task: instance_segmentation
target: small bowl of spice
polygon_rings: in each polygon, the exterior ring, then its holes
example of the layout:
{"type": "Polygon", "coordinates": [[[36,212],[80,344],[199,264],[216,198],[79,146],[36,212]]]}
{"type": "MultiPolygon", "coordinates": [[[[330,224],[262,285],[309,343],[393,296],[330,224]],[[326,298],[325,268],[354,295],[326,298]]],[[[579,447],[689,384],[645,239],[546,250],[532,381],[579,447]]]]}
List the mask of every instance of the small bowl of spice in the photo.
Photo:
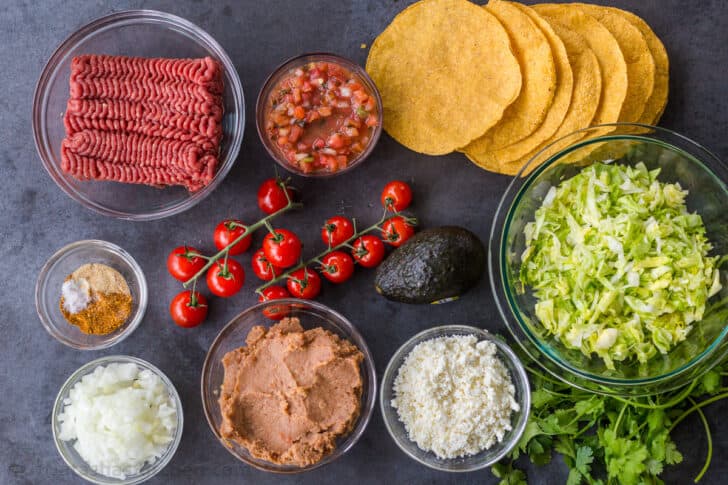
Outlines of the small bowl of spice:
{"type": "Polygon", "coordinates": [[[380,395],[380,404],[386,427],[397,445],[411,458],[433,469],[451,472],[468,472],[491,466],[511,451],[525,430],[530,408],[530,389],[525,369],[515,354],[503,341],[484,330],[469,326],[447,325],[432,328],[417,334],[400,347],[391,359],[383,376],[380,395]]]}
{"type": "Polygon", "coordinates": [[[84,240],[67,245],[55,253],[42,268],[36,286],[36,308],[41,321],[46,330],[61,343],[80,350],[90,350],[107,348],[121,341],[134,331],[143,318],[147,303],[147,284],[141,269],[134,259],[123,249],[109,242],[98,240],[84,240]]]}

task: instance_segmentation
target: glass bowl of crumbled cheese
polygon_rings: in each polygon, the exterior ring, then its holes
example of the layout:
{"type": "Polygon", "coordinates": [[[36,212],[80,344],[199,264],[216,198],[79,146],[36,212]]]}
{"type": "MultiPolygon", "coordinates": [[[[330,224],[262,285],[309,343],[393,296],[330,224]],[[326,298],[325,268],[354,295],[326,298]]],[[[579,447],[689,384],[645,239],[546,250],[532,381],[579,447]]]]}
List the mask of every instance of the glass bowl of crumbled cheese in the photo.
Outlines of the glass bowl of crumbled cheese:
{"type": "Polygon", "coordinates": [[[469,472],[490,466],[508,454],[517,443],[524,431],[530,410],[530,388],[524,367],[512,350],[500,339],[484,330],[469,326],[449,325],[431,328],[416,335],[403,344],[392,357],[386,369],[381,383],[380,404],[386,427],[397,445],[411,458],[433,469],[451,472],[469,472]]]}
{"type": "Polygon", "coordinates": [[[35,295],[37,312],[45,329],[62,344],[81,350],[96,350],[110,347],[128,337],[137,327],[143,318],[147,304],[147,285],[143,272],[131,255],[121,248],[109,242],[98,240],[83,240],[67,245],[51,256],[41,270],[37,281],[35,295]]]}
{"type": "Polygon", "coordinates": [[[171,460],[180,442],[183,429],[183,412],[180,398],[173,384],[163,372],[148,362],[131,356],[116,355],[104,357],[88,362],[72,374],[59,390],[52,413],[52,432],[57,449],[66,464],[80,477],[94,484],[128,485],[142,483],[159,473],[171,460]]]}

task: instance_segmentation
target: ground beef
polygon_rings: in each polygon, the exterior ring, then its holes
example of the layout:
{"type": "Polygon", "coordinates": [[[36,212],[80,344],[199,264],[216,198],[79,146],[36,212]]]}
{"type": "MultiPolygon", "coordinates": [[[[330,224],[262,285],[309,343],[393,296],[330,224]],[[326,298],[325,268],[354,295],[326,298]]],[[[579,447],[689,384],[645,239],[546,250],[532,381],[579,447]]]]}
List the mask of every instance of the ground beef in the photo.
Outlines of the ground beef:
{"type": "Polygon", "coordinates": [[[207,185],[213,178],[217,164],[217,158],[213,156],[205,156],[199,172],[186,171],[177,166],[161,167],[119,164],[76,154],[62,146],[62,169],[66,172],[80,180],[109,180],[118,182],[150,185],[160,187],[171,185],[181,185],[194,192],[207,185]]]}
{"type": "Polygon", "coordinates": [[[207,151],[213,151],[220,136],[210,137],[182,129],[157,123],[137,120],[124,120],[84,118],[66,114],[64,122],[68,137],[83,130],[91,130],[121,133],[132,133],[174,140],[189,141],[197,144],[207,151]]]}
{"type": "Polygon", "coordinates": [[[74,58],[71,65],[70,96],[64,118],[66,137],[61,146],[62,170],[81,180],[109,180],[127,183],[141,183],[155,186],[180,185],[192,191],[201,189],[213,179],[218,165],[219,148],[222,135],[222,75],[219,63],[211,58],[195,59],[153,59],[110,56],[85,55],[74,58]]]}
{"type": "Polygon", "coordinates": [[[222,78],[219,63],[210,57],[194,59],[180,59],[158,58],[154,59],[119,56],[93,55],[76,56],[72,61],[72,79],[84,78],[149,79],[157,81],[169,81],[180,80],[209,86],[212,92],[222,93],[222,78]]]}

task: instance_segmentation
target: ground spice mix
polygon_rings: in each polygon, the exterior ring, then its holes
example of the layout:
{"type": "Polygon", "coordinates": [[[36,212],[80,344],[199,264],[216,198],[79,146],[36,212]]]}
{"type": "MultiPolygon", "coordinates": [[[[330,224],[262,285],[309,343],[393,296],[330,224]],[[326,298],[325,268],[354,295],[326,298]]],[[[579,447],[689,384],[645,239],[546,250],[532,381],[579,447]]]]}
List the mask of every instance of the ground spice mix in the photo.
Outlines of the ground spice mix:
{"type": "Polygon", "coordinates": [[[97,263],[84,264],[65,279],[59,304],[61,312],[69,323],[78,326],[81,331],[87,334],[102,335],[113,332],[125,323],[131,314],[133,301],[127,282],[118,271],[106,265],[97,263]],[[78,301],[82,302],[83,307],[79,308],[78,301]],[[75,305],[69,304],[71,300],[75,301],[75,305]],[[87,292],[79,296],[78,292],[87,292]]]}

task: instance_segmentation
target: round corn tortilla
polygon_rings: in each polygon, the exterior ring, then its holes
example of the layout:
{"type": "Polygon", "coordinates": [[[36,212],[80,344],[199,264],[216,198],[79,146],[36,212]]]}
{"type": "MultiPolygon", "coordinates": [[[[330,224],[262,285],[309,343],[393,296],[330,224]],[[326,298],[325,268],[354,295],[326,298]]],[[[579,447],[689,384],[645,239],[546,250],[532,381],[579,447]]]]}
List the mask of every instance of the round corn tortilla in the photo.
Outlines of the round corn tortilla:
{"type": "Polygon", "coordinates": [[[512,52],[508,35],[498,20],[485,9],[466,0],[423,0],[412,5],[400,13],[373,43],[367,59],[366,69],[379,89],[383,101],[384,129],[401,144],[417,152],[433,155],[445,154],[464,146],[483,134],[500,120],[506,108],[517,98],[521,88],[521,74],[519,64],[512,52]]]}
{"type": "Polygon", "coordinates": [[[469,160],[487,170],[500,173],[504,173],[500,167],[508,162],[520,159],[553,135],[562,123],[572,101],[572,91],[574,87],[574,81],[567,51],[563,43],[547,21],[529,7],[516,2],[508,3],[517,8],[527,15],[544,34],[549,43],[555,64],[556,72],[556,83],[553,101],[541,125],[531,134],[518,142],[501,149],[493,151],[479,151],[472,144],[465,148],[465,153],[469,160]]]}
{"type": "MultiPolygon", "coordinates": [[[[552,20],[552,27],[565,46],[572,69],[574,81],[574,87],[569,108],[563,122],[551,137],[518,160],[502,165],[503,173],[514,175],[540,151],[550,144],[575,131],[589,126],[597,111],[602,83],[602,75],[597,58],[585,39],[577,33],[552,20]]],[[[564,148],[576,140],[571,139],[552,145],[539,158],[544,161],[551,155],[564,148]]],[[[531,163],[524,174],[529,173],[539,165],[531,163]]]]}
{"type": "Polygon", "coordinates": [[[600,103],[592,123],[596,124],[613,123],[618,121],[620,112],[627,93],[628,82],[626,62],[618,43],[612,34],[600,23],[594,18],[567,4],[540,4],[532,7],[540,14],[548,19],[560,23],[583,36],[596,56],[602,73],[602,89],[600,103]]]}
{"type": "Polygon", "coordinates": [[[556,82],[556,69],[550,45],[545,35],[524,12],[508,1],[491,0],[483,7],[499,20],[508,34],[522,73],[522,86],[519,96],[505,111],[500,121],[483,135],[466,146],[463,150],[477,153],[487,151],[493,151],[510,145],[525,138],[536,130],[543,121],[553,101],[556,82]]]}
{"type": "Polygon", "coordinates": [[[619,115],[619,122],[638,122],[653,91],[655,75],[655,63],[651,54],[646,40],[642,33],[631,23],[613,9],[609,9],[601,6],[578,3],[572,5],[593,17],[609,30],[617,41],[624,56],[627,67],[628,86],[626,96],[619,115]]]}
{"type": "Polygon", "coordinates": [[[604,7],[626,19],[639,30],[644,37],[655,64],[654,88],[639,119],[640,123],[656,125],[663,113],[667,102],[669,89],[669,59],[665,48],[663,44],[647,23],[640,17],[630,12],[611,7],[604,7]]]}

